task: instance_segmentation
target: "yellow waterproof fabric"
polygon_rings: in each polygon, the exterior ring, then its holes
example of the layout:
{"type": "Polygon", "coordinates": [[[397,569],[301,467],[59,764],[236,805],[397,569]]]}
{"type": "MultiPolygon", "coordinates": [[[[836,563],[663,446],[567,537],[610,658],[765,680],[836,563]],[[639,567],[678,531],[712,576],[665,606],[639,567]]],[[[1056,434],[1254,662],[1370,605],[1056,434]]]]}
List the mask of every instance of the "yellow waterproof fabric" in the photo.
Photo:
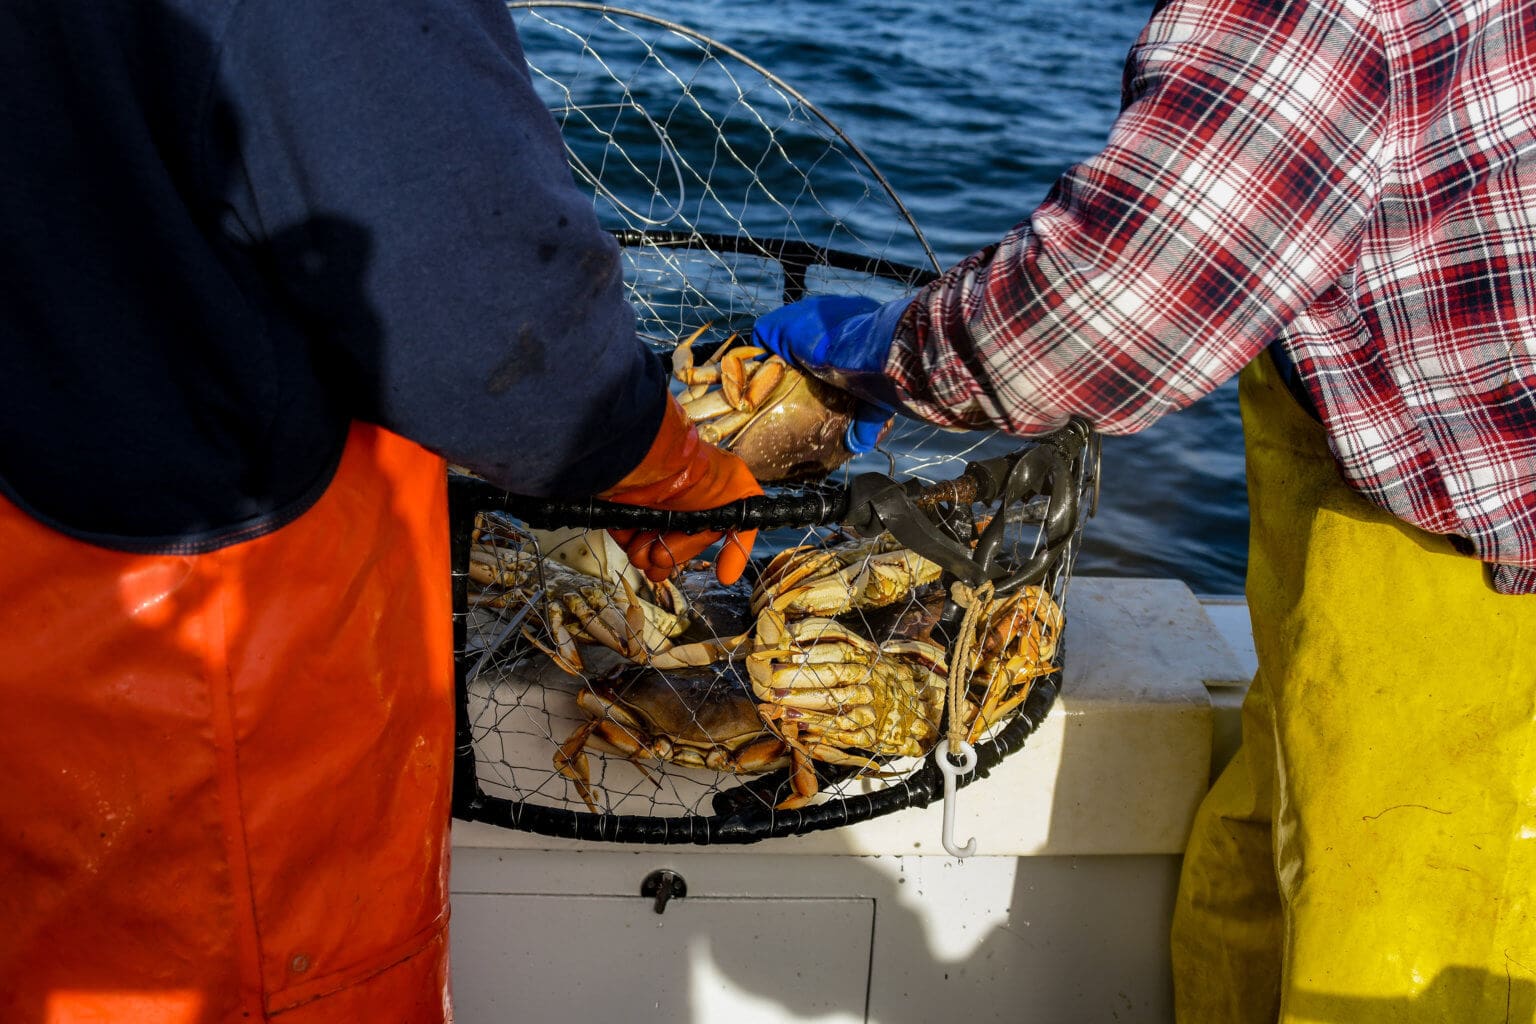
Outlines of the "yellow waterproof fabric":
{"type": "Polygon", "coordinates": [[[1496,595],[1479,562],[1456,553],[1447,539],[1416,530],[1368,503],[1341,483],[1320,426],[1299,409],[1264,356],[1240,379],[1252,518],[1248,597],[1260,667],[1243,710],[1243,745],[1199,810],[1185,861],[1173,928],[1176,1003],[1181,1024],[1289,1021],[1374,1022],[1532,1021],[1536,1010],[1536,597],[1496,595]]]}

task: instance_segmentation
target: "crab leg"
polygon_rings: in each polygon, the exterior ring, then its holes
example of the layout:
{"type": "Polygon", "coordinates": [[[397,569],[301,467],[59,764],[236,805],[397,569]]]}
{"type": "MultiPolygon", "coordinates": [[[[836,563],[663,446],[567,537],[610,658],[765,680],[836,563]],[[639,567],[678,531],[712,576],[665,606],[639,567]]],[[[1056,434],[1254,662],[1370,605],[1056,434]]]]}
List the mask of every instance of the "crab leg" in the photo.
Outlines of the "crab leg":
{"type": "Polygon", "coordinates": [[[1033,681],[1057,671],[1057,666],[1036,664],[1024,669],[1006,669],[1002,677],[1008,680],[1007,685],[997,685],[995,680],[986,693],[983,705],[974,718],[968,732],[967,741],[974,743],[981,733],[1019,706],[1026,700],[1032,688],[1033,681]]]}
{"type": "Polygon", "coordinates": [[[877,650],[871,642],[832,619],[812,617],[802,619],[796,622],[792,637],[787,620],[780,611],[769,608],[759,614],[756,624],[756,634],[760,645],[782,648],[786,642],[797,642],[802,647],[812,647],[822,642],[841,642],[856,648],[872,651],[877,650]]]}
{"type": "Polygon", "coordinates": [[[722,360],[720,378],[721,392],[732,407],[747,412],[753,411],[771,394],[785,374],[785,364],[780,360],[763,360],[748,367],[747,363],[769,354],[766,349],[753,346],[740,346],[731,350],[722,360]]]}
{"type": "Polygon", "coordinates": [[[791,794],[774,807],[779,810],[792,810],[805,806],[813,800],[819,791],[819,783],[816,777],[811,751],[800,741],[797,728],[792,722],[781,726],[780,737],[791,752],[791,794]]]}
{"type": "Polygon", "coordinates": [[[598,723],[594,720],[583,724],[558,748],[554,756],[554,766],[560,775],[572,781],[584,802],[592,813],[597,813],[597,806],[590,782],[590,765],[584,749],[590,735],[598,723]]]}
{"type": "Polygon", "coordinates": [[[818,710],[779,704],[772,704],[759,708],[765,720],[796,723],[810,733],[822,737],[845,738],[848,746],[867,746],[875,741],[875,735],[870,727],[878,723],[873,711],[867,707],[855,709],[853,714],[825,714],[818,710]]]}
{"type": "Polygon", "coordinates": [[[558,604],[550,603],[547,627],[549,642],[547,646],[530,627],[523,626],[522,634],[529,642],[552,659],[563,671],[573,675],[581,675],[585,667],[573,634],[565,625],[563,615],[558,604]]]}
{"type": "Polygon", "coordinates": [[[752,421],[755,414],[747,411],[732,411],[715,418],[698,424],[700,439],[708,443],[719,445],[726,443],[732,435],[752,421]]]}
{"type": "Polygon", "coordinates": [[[877,695],[874,687],[867,685],[829,686],[822,682],[822,677],[812,674],[794,675],[774,673],[771,682],[789,684],[761,687],[754,679],[754,689],[760,700],[804,711],[819,711],[836,710],[873,701],[877,695]]]}
{"type": "Polygon", "coordinates": [[[983,706],[973,719],[967,734],[967,742],[974,744],[987,729],[1023,703],[1028,697],[1032,689],[1032,680],[1005,700],[995,701],[989,697],[987,704],[983,706]]]}
{"type": "Polygon", "coordinates": [[[527,558],[515,555],[510,556],[497,552],[493,553],[482,548],[476,548],[471,551],[468,575],[472,581],[482,586],[514,587],[526,582],[530,569],[527,558]]]}
{"type": "MultiPolygon", "coordinates": [[[[699,371],[694,362],[692,346],[704,333],[712,325],[712,321],[704,324],[687,337],[678,341],[673,348],[672,359],[673,373],[683,382],[691,384],[695,382],[691,376],[699,371]]],[[[716,363],[721,352],[717,351],[714,357],[705,362],[705,367],[716,363]]]]}
{"type": "Polygon", "coordinates": [[[599,750],[606,749],[623,757],[637,769],[647,781],[659,789],[662,783],[641,762],[642,758],[665,762],[665,758],[621,722],[608,719],[595,721],[596,728],[594,735],[587,742],[599,750]]]}
{"type": "MultiPolygon", "coordinates": [[[[643,654],[644,646],[641,637],[644,624],[643,610],[633,603],[623,610],[612,604],[606,603],[593,592],[591,601],[581,594],[567,595],[568,608],[581,624],[581,631],[591,639],[619,653],[630,660],[643,654]]],[[[551,619],[556,614],[552,604],[551,619]]]]}
{"type": "Polygon", "coordinates": [[[762,361],[751,377],[744,397],[747,409],[754,411],[763,407],[778,390],[780,384],[787,376],[787,365],[776,356],[762,361]]]}
{"type": "Polygon", "coordinates": [[[803,646],[761,652],[766,656],[773,655],[775,660],[797,665],[814,666],[822,665],[845,666],[867,666],[873,663],[879,655],[879,650],[848,641],[825,640],[819,639],[803,646]]]}
{"type": "Polygon", "coordinates": [[[735,408],[725,397],[722,391],[711,391],[700,396],[682,400],[683,409],[688,418],[696,423],[715,419],[735,412],[735,408]]]}
{"type": "MultiPolygon", "coordinates": [[[[767,771],[783,766],[786,760],[786,745],[780,736],[770,734],[739,749],[734,755],[735,769],[744,774],[753,774],[767,771]]],[[[717,770],[729,770],[730,766],[723,762],[724,758],[706,757],[705,766],[717,770]]]]}
{"type": "Polygon", "coordinates": [[[853,753],[846,750],[821,743],[813,743],[807,750],[808,756],[825,763],[858,768],[862,771],[878,773],[879,761],[870,755],[853,753]]]}
{"type": "Polygon", "coordinates": [[[662,670],[668,670],[709,665],[734,652],[750,641],[750,634],[742,634],[735,637],[715,639],[670,647],[650,656],[649,663],[652,667],[662,670]]]}

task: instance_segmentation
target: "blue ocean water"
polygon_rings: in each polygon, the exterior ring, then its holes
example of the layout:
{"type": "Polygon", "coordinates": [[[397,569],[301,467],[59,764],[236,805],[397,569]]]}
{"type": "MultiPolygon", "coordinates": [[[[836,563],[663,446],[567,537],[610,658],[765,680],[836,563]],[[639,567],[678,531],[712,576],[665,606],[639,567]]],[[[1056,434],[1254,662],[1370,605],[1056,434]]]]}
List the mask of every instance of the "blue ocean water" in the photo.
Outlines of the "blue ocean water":
{"type": "MultiPolygon", "coordinates": [[[[689,27],[744,53],[806,97],[865,152],[909,210],[944,267],[995,240],[1032,211],[1064,168],[1098,150],[1118,109],[1123,58],[1151,10],[1150,0],[1021,0],[1010,4],[962,0],[632,0],[622,6],[689,27]]],[[[1247,515],[1240,425],[1234,380],[1184,412],[1167,417],[1137,436],[1105,438],[1102,499],[1097,517],[1088,524],[1079,573],[1178,578],[1200,593],[1240,593],[1246,559],[1247,515]]]]}

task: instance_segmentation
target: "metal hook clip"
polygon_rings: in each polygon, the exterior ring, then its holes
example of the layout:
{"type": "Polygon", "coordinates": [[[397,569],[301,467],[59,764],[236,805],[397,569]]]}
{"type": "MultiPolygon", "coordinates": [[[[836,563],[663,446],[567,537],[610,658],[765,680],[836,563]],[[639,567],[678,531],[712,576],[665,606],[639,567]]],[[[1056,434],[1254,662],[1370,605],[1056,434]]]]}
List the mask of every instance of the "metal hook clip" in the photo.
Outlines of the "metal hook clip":
{"type": "Polygon", "coordinates": [[[975,770],[977,762],[977,755],[974,746],[962,740],[959,745],[960,764],[956,765],[951,762],[952,749],[946,750],[947,743],[940,743],[934,750],[934,757],[944,781],[942,843],[947,852],[959,860],[975,854],[977,846],[975,838],[970,838],[963,847],[956,845],[954,838],[954,821],[957,784],[957,777],[975,770]]]}

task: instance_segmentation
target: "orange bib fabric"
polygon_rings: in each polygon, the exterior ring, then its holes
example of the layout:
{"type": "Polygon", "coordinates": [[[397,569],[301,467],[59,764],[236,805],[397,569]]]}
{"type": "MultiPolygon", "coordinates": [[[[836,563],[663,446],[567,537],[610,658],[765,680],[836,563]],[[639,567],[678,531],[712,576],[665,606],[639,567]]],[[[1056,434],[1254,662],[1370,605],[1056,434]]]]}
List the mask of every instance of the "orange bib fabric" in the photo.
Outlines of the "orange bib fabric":
{"type": "Polygon", "coordinates": [[[333,483],[312,509],[274,533],[199,556],[142,556],[107,550],[65,537],[0,501],[0,834],[0,1020],[68,1024],[203,1024],[273,1020],[294,1024],[383,1021],[439,1024],[447,1019],[447,850],[453,737],[451,616],[444,462],[411,442],[374,427],[356,425],[333,483]]]}

